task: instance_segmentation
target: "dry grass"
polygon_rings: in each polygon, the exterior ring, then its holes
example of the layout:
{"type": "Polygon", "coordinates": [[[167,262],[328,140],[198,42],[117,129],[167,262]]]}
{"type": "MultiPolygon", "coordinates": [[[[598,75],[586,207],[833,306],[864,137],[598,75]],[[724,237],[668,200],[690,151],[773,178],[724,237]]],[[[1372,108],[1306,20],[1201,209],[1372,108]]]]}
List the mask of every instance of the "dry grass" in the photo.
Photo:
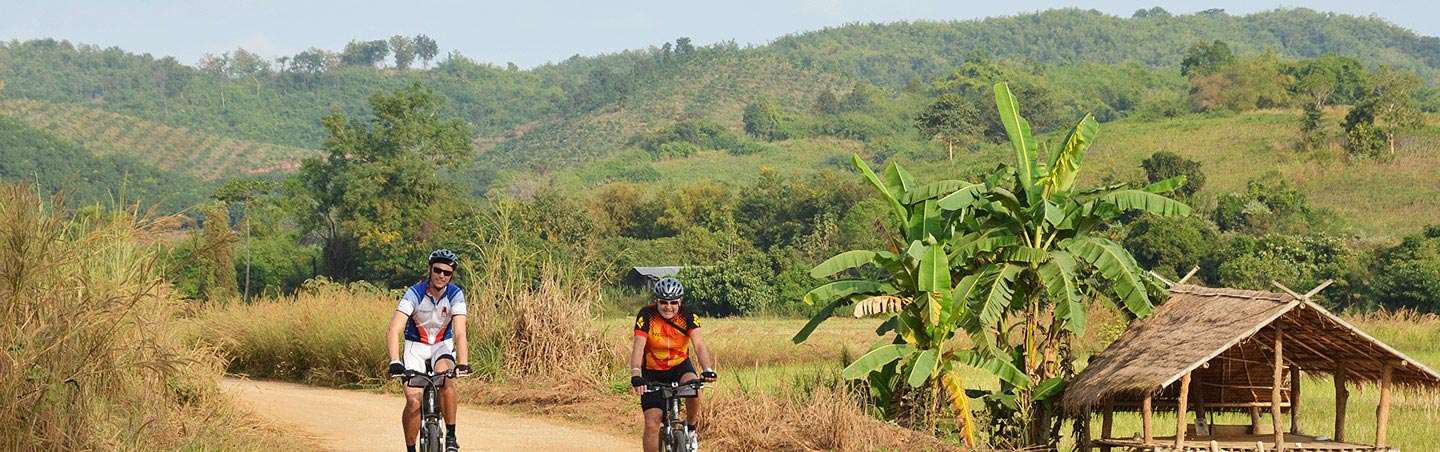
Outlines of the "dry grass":
{"type": "Polygon", "coordinates": [[[217,387],[221,364],[210,349],[186,347],[172,339],[170,324],[179,297],[162,280],[157,254],[147,231],[152,225],[130,212],[110,212],[77,219],[68,217],[59,199],[46,202],[24,185],[0,185],[0,301],[0,386],[0,450],[47,451],[98,450],[260,450],[281,446],[271,435],[230,407],[217,387]]]}
{"type": "Polygon", "coordinates": [[[702,423],[700,432],[705,439],[705,447],[729,451],[800,451],[959,450],[930,436],[880,421],[866,414],[854,394],[842,388],[833,388],[821,385],[809,390],[788,387],[777,394],[766,392],[712,392],[703,405],[707,421],[702,423]]]}

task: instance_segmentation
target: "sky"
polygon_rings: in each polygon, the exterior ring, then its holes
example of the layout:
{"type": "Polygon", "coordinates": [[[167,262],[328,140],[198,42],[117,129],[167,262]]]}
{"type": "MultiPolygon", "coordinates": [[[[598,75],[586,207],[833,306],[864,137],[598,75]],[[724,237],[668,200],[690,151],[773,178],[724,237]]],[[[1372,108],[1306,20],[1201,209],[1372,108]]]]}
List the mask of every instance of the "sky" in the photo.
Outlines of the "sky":
{"type": "Polygon", "coordinates": [[[657,46],[687,36],[698,46],[727,41],[758,46],[783,36],[853,23],[963,20],[1012,15],[1066,7],[1092,9],[1127,18],[1137,10],[1160,6],[1176,16],[1219,7],[1232,15],[1295,7],[1362,16],[1374,15],[1424,36],[1440,36],[1440,3],[1434,0],[1277,2],[1268,0],[1192,2],[1131,0],[1078,2],[1035,0],[986,1],[942,0],[714,0],[697,2],[642,0],[409,0],[383,2],[368,0],[151,0],[0,0],[0,40],[50,38],[105,47],[117,47],[132,53],[174,57],[183,64],[194,65],[205,53],[220,54],[240,47],[270,59],[292,55],[312,47],[338,52],[351,40],[380,40],[391,36],[424,34],[437,41],[442,56],[453,50],[479,62],[504,66],[511,62],[523,68],[563,61],[574,55],[589,56],[657,46]]]}

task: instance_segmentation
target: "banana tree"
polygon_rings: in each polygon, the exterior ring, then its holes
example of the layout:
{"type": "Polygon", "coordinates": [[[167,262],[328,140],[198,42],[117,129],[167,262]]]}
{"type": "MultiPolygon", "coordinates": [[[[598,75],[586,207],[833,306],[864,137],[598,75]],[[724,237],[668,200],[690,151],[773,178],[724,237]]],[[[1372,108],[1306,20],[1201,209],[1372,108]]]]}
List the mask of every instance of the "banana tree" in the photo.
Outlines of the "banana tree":
{"type": "Polygon", "coordinates": [[[1004,166],[979,183],[944,181],[917,187],[897,164],[888,167],[883,181],[856,157],[856,166],[890,204],[901,230],[891,236],[892,250],[845,252],[816,267],[811,276],[833,278],[836,273],[850,276],[820,286],[806,295],[805,302],[830,302],[795,338],[799,343],[839,306],[859,302],[862,313],[876,305],[895,308],[878,332],[896,331],[892,343],[876,347],[845,370],[846,376],[865,375],[882,391],[900,375],[915,388],[936,380],[947,386],[946,394],[969,429],[969,412],[964,394],[948,387],[962,388],[955,369],[962,364],[983,368],[1000,378],[1002,390],[989,394],[990,400],[1005,400],[1022,422],[1021,445],[1052,444],[1060,424],[1049,425],[1048,399],[1059,392],[1072,367],[1067,352],[1070,340],[1085,329],[1083,298],[1087,292],[1104,294],[1132,317],[1147,317],[1153,309],[1153,296],[1163,293],[1120,245],[1094,233],[1124,213],[1137,210],[1165,216],[1188,215],[1189,206],[1161,195],[1184,183],[1181,177],[1134,189],[1122,184],[1078,191],[1075,184],[1084,156],[1099,127],[1087,114],[1045,161],[1038,160],[1038,145],[1006,84],[996,84],[996,103],[1015,156],[1015,166],[1004,166]],[[962,330],[973,345],[963,349],[948,343],[962,330]]]}
{"type": "Polygon", "coordinates": [[[854,156],[853,164],[891,207],[894,223],[900,225],[889,238],[890,246],[886,251],[858,250],[842,253],[813,268],[811,276],[821,279],[837,278],[807,293],[806,303],[828,303],[793,339],[799,344],[837,308],[856,302],[856,313],[880,314],[888,318],[876,333],[886,335],[893,332],[890,343],[880,343],[845,369],[841,375],[850,379],[866,378],[878,403],[892,419],[921,410],[919,420],[911,419],[913,428],[923,423],[933,428],[933,410],[916,404],[915,398],[938,404],[943,397],[961,418],[956,421],[967,443],[974,445],[974,425],[959,370],[965,364],[989,369],[1016,386],[1030,387],[1023,372],[1004,360],[953,345],[952,341],[968,315],[964,301],[956,302],[953,280],[958,269],[952,267],[950,244],[959,223],[957,212],[941,210],[940,200],[957,192],[975,192],[985,185],[949,180],[919,186],[899,164],[891,163],[881,178],[861,160],[854,156]]]}

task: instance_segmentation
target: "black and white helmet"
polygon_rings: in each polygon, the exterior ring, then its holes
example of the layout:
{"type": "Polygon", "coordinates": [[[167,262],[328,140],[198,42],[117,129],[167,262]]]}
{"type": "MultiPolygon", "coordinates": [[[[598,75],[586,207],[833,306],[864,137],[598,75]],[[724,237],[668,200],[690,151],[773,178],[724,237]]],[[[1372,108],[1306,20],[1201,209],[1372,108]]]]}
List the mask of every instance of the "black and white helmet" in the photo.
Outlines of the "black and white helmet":
{"type": "Polygon", "coordinates": [[[672,277],[661,278],[655,285],[654,288],[655,297],[660,300],[677,300],[684,296],[684,286],[680,281],[672,277]]]}
{"type": "Polygon", "coordinates": [[[430,266],[437,263],[443,263],[450,266],[452,269],[455,268],[458,261],[457,255],[448,249],[437,249],[429,255],[428,261],[430,266]]]}

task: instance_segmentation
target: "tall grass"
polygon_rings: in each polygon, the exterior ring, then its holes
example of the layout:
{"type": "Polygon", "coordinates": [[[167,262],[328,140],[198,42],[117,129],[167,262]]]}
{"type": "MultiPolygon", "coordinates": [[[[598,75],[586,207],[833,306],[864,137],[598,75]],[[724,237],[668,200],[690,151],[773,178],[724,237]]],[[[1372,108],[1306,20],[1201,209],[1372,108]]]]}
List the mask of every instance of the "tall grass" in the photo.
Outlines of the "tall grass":
{"type": "MultiPolygon", "coordinates": [[[[601,297],[600,282],[571,276],[587,273],[563,264],[543,265],[538,272],[527,272],[522,258],[502,232],[473,247],[476,260],[462,260],[457,277],[467,296],[467,332],[470,362],[479,377],[494,382],[546,385],[565,384],[601,389],[616,362],[591,311],[601,297]]],[[[385,370],[388,359],[384,335],[402,292],[379,290],[365,284],[344,285],[312,281],[302,293],[245,304],[216,305],[205,309],[187,324],[186,341],[220,349],[230,372],[263,378],[283,379],[328,386],[375,387],[386,384],[385,370]]]]}
{"type": "Polygon", "coordinates": [[[147,232],[157,223],[141,221],[133,212],[107,212],[83,218],[68,218],[61,199],[45,201],[26,185],[4,185],[0,187],[0,307],[0,431],[0,450],[35,451],[109,450],[178,450],[201,449],[252,450],[274,447],[246,435],[256,428],[227,406],[217,385],[221,364],[208,349],[185,347],[172,340],[168,324],[177,309],[174,293],[161,277],[157,252],[147,232]]]}

